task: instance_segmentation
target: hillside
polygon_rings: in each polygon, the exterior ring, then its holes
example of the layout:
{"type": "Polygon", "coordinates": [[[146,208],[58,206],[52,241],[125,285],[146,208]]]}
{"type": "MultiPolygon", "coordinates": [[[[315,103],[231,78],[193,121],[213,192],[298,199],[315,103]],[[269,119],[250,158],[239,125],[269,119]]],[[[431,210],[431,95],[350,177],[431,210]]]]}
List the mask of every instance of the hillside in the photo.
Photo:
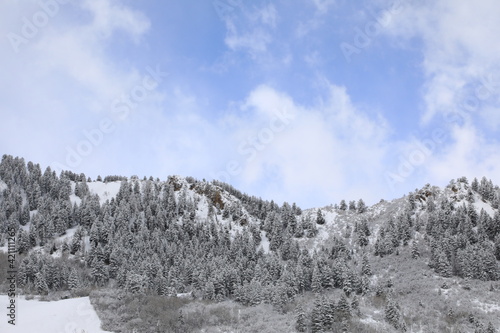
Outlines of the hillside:
{"type": "MultiPolygon", "coordinates": [[[[499,209],[500,189],[485,178],[479,180],[456,179],[444,188],[427,185],[401,198],[367,207],[361,199],[308,210],[289,203],[278,204],[245,194],[227,184],[177,176],[165,179],[111,176],[94,180],[68,171],[57,175],[48,168],[43,173],[39,165],[5,155],[0,164],[0,251],[9,252],[8,238],[15,238],[16,293],[54,299],[89,295],[103,323],[103,330],[117,332],[293,332],[347,331],[352,332],[498,332],[500,325],[500,216],[499,209]]],[[[7,255],[3,255],[0,266],[0,293],[7,294],[7,255]]]]}

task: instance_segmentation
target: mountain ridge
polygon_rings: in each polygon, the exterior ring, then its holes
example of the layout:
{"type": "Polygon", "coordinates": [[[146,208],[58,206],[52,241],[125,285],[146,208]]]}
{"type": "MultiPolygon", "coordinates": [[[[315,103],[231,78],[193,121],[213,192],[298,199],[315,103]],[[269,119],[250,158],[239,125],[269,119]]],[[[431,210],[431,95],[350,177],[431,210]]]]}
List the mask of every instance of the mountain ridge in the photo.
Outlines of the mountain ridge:
{"type": "MultiPolygon", "coordinates": [[[[352,330],[365,332],[419,330],[443,330],[444,323],[456,330],[486,331],[492,325],[498,328],[500,308],[498,303],[500,271],[500,216],[498,208],[500,189],[485,178],[470,182],[464,177],[452,181],[444,188],[426,185],[400,198],[375,204],[367,207],[361,199],[317,208],[304,209],[286,202],[281,205],[242,193],[230,185],[216,181],[200,181],[190,177],[171,176],[165,181],[149,178],[111,176],[94,181],[66,170],[59,176],[48,168],[43,174],[38,165],[5,154],[0,165],[0,213],[1,221],[0,246],[7,252],[6,229],[16,229],[18,263],[18,286],[20,294],[51,295],[91,295],[100,316],[108,317],[105,304],[140,298],[147,302],[160,296],[159,302],[171,302],[179,295],[190,295],[193,300],[177,309],[198,316],[212,305],[199,305],[201,301],[236,306],[247,314],[270,306],[281,326],[269,332],[352,330]],[[441,308],[456,314],[435,314],[441,308]],[[475,299],[466,299],[463,295],[475,292],[475,299]]],[[[205,321],[201,327],[181,321],[175,311],[169,320],[159,321],[165,331],[200,331],[218,326],[205,321]]],[[[140,329],[148,331],[142,324],[122,318],[104,321],[108,331],[140,329]]],[[[224,322],[234,330],[234,323],[224,322]]]]}

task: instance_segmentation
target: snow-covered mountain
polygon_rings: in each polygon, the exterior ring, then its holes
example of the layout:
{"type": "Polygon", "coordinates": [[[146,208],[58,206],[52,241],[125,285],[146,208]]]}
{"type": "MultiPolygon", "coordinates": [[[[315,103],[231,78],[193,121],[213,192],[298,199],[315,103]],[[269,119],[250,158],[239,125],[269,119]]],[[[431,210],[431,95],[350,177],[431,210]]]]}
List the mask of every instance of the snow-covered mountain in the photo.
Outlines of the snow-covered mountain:
{"type": "MultiPolygon", "coordinates": [[[[143,322],[155,318],[153,309],[159,304],[176,309],[171,315],[157,321],[157,328],[166,331],[195,331],[220,326],[201,314],[211,304],[230,304],[244,311],[269,305],[277,318],[283,318],[275,332],[345,330],[370,332],[411,330],[420,331],[442,331],[445,324],[453,330],[483,330],[500,325],[499,281],[500,239],[499,188],[486,179],[469,181],[464,178],[453,180],[444,188],[428,185],[396,200],[383,201],[367,208],[362,200],[336,203],[325,207],[304,210],[294,204],[267,201],[241,192],[227,184],[171,175],[167,180],[112,176],[95,180],[69,172],[57,175],[48,168],[42,173],[38,165],[5,155],[0,164],[0,183],[1,251],[9,252],[8,234],[14,231],[16,247],[17,293],[68,296],[91,295],[108,330],[148,330],[143,322]],[[140,314],[141,321],[133,321],[129,316],[135,298],[147,302],[161,302],[140,314]],[[123,317],[115,320],[108,310],[110,304],[120,304],[123,317]],[[190,299],[175,304],[169,300],[182,295],[190,299]],[[185,315],[200,318],[201,322],[186,321],[185,315]],[[90,290],[106,290],[93,295],[90,290]]],[[[231,331],[236,323],[231,320],[225,324],[231,331]]],[[[2,285],[4,292],[8,293],[8,286],[2,285]]]]}

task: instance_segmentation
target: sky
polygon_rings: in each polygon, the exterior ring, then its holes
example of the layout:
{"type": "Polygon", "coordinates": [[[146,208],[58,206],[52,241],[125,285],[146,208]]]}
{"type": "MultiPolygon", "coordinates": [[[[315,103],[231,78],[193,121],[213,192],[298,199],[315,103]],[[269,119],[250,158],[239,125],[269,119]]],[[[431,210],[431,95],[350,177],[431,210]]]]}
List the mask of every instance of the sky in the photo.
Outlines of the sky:
{"type": "Polygon", "coordinates": [[[362,198],[367,204],[398,198],[428,183],[444,187],[455,177],[487,177],[500,184],[500,19],[500,3],[495,0],[380,0],[360,1],[338,0],[251,1],[237,0],[141,0],[28,0],[0,2],[0,154],[15,155],[57,171],[69,170],[95,178],[99,175],[152,176],[164,180],[171,174],[227,182],[243,192],[281,203],[285,201],[309,208],[362,198]]]}

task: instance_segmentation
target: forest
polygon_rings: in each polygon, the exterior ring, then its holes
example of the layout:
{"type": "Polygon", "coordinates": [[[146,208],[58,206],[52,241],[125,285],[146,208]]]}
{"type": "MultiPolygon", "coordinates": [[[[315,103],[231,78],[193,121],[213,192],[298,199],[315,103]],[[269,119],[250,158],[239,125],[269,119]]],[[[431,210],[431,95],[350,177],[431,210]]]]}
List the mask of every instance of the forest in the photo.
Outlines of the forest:
{"type": "MultiPolygon", "coordinates": [[[[291,328],[297,332],[380,331],[386,326],[395,331],[408,331],[419,322],[408,315],[409,300],[422,307],[399,290],[409,283],[383,271],[390,263],[421,264],[420,270],[439,282],[439,296],[460,284],[460,293],[483,287],[485,294],[498,296],[500,273],[500,188],[485,178],[469,180],[464,177],[454,180],[442,192],[429,184],[393,202],[383,202],[368,208],[362,199],[340,202],[324,208],[304,209],[286,202],[280,204],[243,193],[225,183],[171,175],[167,180],[150,177],[99,176],[95,179],[68,171],[56,172],[18,157],[3,155],[0,165],[0,246],[7,252],[8,230],[14,230],[16,243],[17,292],[26,295],[69,297],[103,293],[126,300],[139,299],[154,304],[175,303],[169,321],[159,321],[154,331],[197,331],[209,323],[185,320],[187,312],[179,309],[190,302],[203,302],[208,307],[229,302],[245,309],[265,305],[278,315],[293,317],[291,328]],[[382,319],[381,325],[369,325],[368,314],[380,308],[382,319]],[[110,188],[117,188],[116,194],[97,190],[110,188]]],[[[471,311],[458,316],[443,314],[449,325],[463,331],[498,332],[498,312],[475,314],[471,311]]],[[[7,293],[6,269],[7,259],[0,258],[0,293],[7,293]]]]}

